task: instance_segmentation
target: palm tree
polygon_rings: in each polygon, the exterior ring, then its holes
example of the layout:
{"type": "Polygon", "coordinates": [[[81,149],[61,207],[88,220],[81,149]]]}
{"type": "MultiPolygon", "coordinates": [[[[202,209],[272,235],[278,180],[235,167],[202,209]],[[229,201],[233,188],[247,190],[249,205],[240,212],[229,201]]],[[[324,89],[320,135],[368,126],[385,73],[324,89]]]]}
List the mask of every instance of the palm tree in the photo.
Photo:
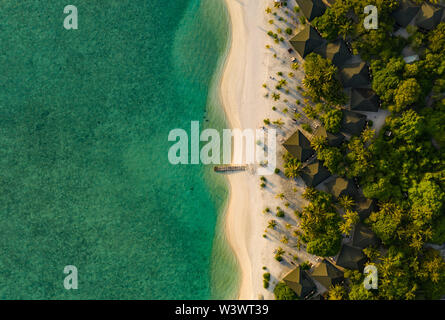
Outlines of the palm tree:
{"type": "Polygon", "coordinates": [[[327,299],[332,300],[343,300],[346,293],[344,287],[338,284],[336,285],[331,287],[328,294],[329,298],[327,299]]]}
{"type": "Polygon", "coordinates": [[[302,196],[305,200],[309,200],[314,199],[317,194],[317,190],[316,189],[311,187],[307,187],[303,193],[302,196]]]}
{"type": "Polygon", "coordinates": [[[343,40],[346,40],[347,34],[353,29],[351,21],[347,23],[342,25],[340,25],[339,30],[339,34],[343,36],[343,40]]]}
{"type": "Polygon", "coordinates": [[[285,79],[281,79],[278,84],[280,87],[283,86],[284,86],[288,83],[287,82],[285,79]]]}
{"type": "Polygon", "coordinates": [[[284,254],[286,252],[280,247],[278,247],[275,252],[276,254],[276,255],[280,256],[284,254]]]}
{"type": "Polygon", "coordinates": [[[282,200],[286,197],[285,196],[284,193],[280,193],[276,195],[276,198],[282,200]]]}
{"type": "Polygon", "coordinates": [[[374,130],[370,128],[366,128],[362,133],[362,139],[364,143],[365,143],[372,140],[373,139],[375,134],[375,130],[374,130]]]}
{"type": "Polygon", "coordinates": [[[280,119],[273,121],[273,124],[277,126],[278,127],[282,127],[284,124],[284,122],[280,119]]]}
{"type": "Polygon", "coordinates": [[[315,136],[311,141],[311,145],[316,152],[317,150],[317,152],[323,149],[327,144],[327,140],[325,137],[321,136],[315,136]]]}
{"type": "Polygon", "coordinates": [[[379,258],[380,256],[380,252],[376,249],[372,247],[368,247],[363,249],[363,253],[367,256],[370,261],[373,261],[379,258]]]}
{"type": "Polygon", "coordinates": [[[354,206],[355,202],[351,197],[347,195],[342,195],[338,200],[340,206],[345,210],[349,210],[354,206]]]}
{"type": "Polygon", "coordinates": [[[353,227],[359,220],[359,216],[357,212],[349,210],[346,210],[346,211],[343,217],[344,221],[340,224],[340,230],[343,234],[348,235],[351,231],[353,227]]]}
{"type": "Polygon", "coordinates": [[[285,176],[292,179],[297,177],[299,174],[301,170],[302,166],[301,162],[298,159],[292,158],[288,160],[288,161],[285,165],[285,171],[284,169],[285,176]]]}
{"type": "Polygon", "coordinates": [[[417,251],[418,251],[421,249],[422,249],[424,242],[423,244],[422,236],[418,233],[416,233],[412,235],[411,243],[408,245],[411,247],[417,251]]]}
{"type": "Polygon", "coordinates": [[[272,229],[273,229],[277,226],[277,222],[274,220],[270,220],[268,223],[268,224],[267,228],[272,229]]]}
{"type": "Polygon", "coordinates": [[[352,225],[351,225],[346,222],[344,222],[340,224],[339,229],[341,233],[345,235],[349,235],[349,233],[350,233],[352,229],[352,225]]]}
{"type": "Polygon", "coordinates": [[[355,211],[350,210],[346,210],[345,215],[343,217],[346,221],[350,221],[352,223],[350,224],[355,224],[359,222],[360,219],[358,213],[355,211]]]}
{"type": "Polygon", "coordinates": [[[297,250],[300,250],[301,246],[301,240],[298,236],[297,243],[297,250]]]}

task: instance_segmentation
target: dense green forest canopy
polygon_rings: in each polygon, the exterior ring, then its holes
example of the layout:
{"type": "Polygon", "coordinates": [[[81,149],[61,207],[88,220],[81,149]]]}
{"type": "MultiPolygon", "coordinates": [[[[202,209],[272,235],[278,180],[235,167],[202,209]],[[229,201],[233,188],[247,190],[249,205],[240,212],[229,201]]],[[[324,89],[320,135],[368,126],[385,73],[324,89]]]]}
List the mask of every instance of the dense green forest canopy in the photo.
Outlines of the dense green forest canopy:
{"type": "MultiPolygon", "coordinates": [[[[377,265],[379,272],[379,289],[371,292],[360,289],[361,275],[351,273],[347,288],[336,286],[330,290],[330,299],[404,299],[437,298],[445,293],[445,263],[437,251],[425,247],[426,243],[445,243],[445,161],[444,157],[445,133],[445,22],[430,31],[420,30],[413,26],[407,27],[408,39],[394,35],[394,20],[390,14],[398,7],[398,0],[337,0],[323,15],[312,21],[312,25],[328,40],[345,39],[350,45],[353,51],[369,64],[372,75],[372,88],[378,95],[381,101],[381,107],[390,110],[390,115],[377,136],[370,126],[360,135],[336,147],[329,146],[324,138],[314,138],[310,143],[331,173],[357,180],[367,198],[378,200],[379,208],[365,222],[383,242],[384,251],[368,248],[364,250],[369,262],[377,265]],[[363,7],[370,4],[377,6],[379,14],[379,28],[375,30],[365,30],[361,22],[364,18],[363,7]],[[402,59],[402,49],[408,46],[419,55],[419,60],[409,64],[402,59]]],[[[307,58],[304,66],[306,74],[304,84],[307,94],[318,104],[314,107],[306,106],[304,110],[309,118],[319,119],[329,132],[338,132],[341,118],[338,111],[345,99],[338,94],[338,70],[330,61],[312,53],[307,58]]],[[[307,243],[308,252],[323,256],[338,252],[341,231],[345,224],[336,212],[335,203],[327,194],[308,189],[304,196],[310,203],[302,211],[303,240],[307,243]]]]}

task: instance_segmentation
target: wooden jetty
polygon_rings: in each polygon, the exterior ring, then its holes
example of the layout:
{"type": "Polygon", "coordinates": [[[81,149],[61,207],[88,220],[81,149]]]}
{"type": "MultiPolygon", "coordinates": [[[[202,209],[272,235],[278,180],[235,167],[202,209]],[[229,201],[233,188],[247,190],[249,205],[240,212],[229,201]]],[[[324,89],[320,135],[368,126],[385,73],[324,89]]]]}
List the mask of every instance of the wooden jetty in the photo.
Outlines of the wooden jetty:
{"type": "Polygon", "coordinates": [[[240,171],[244,171],[248,168],[247,167],[246,165],[222,165],[218,166],[215,166],[214,169],[215,172],[227,172],[240,171]]]}

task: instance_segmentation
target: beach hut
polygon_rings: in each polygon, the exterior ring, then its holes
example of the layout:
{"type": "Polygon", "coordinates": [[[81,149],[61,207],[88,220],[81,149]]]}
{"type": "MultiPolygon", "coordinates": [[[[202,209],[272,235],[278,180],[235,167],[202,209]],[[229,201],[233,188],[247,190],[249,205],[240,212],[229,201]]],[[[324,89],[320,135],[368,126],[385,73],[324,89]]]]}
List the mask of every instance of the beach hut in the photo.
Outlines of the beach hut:
{"type": "Polygon", "coordinates": [[[325,300],[325,299],[321,294],[317,294],[313,296],[309,299],[312,300],[325,300]]]}
{"type": "Polygon", "coordinates": [[[318,185],[325,180],[331,175],[329,171],[326,167],[324,167],[321,161],[317,160],[309,164],[303,168],[300,174],[300,176],[306,184],[306,185],[310,187],[314,187],[318,185]]]}
{"type": "Polygon", "coordinates": [[[420,28],[428,31],[434,29],[441,21],[444,11],[443,7],[435,6],[426,2],[424,2],[420,8],[420,10],[416,18],[416,25],[420,28]]]}
{"type": "Polygon", "coordinates": [[[362,250],[358,248],[349,245],[343,244],[338,255],[336,263],[338,266],[352,270],[358,270],[362,273],[366,259],[366,258],[362,252],[362,250]]]}
{"type": "Polygon", "coordinates": [[[319,47],[313,50],[324,58],[329,59],[332,63],[338,67],[343,66],[352,56],[345,42],[341,39],[333,42],[325,43],[319,47]]]}
{"type": "Polygon", "coordinates": [[[316,292],[316,288],[315,284],[309,275],[303,270],[298,266],[292,270],[284,276],[283,280],[286,284],[289,287],[293,290],[300,299],[306,299],[311,295],[316,292]]]}
{"type": "Polygon", "coordinates": [[[313,136],[316,137],[321,137],[325,138],[329,146],[333,147],[337,147],[341,145],[341,144],[344,140],[345,136],[340,133],[334,134],[327,131],[323,126],[319,126],[315,131],[313,136]]]}
{"type": "Polygon", "coordinates": [[[314,154],[314,150],[311,147],[310,142],[300,130],[298,130],[288,138],[283,144],[284,148],[294,157],[300,161],[304,162],[310,158],[314,154]]]}
{"type": "Polygon", "coordinates": [[[289,40],[292,47],[299,53],[302,58],[305,58],[308,54],[313,52],[319,46],[323,45],[324,41],[318,33],[313,27],[309,25],[305,25],[303,29],[294,36],[293,38],[289,40]]]}
{"type": "Polygon", "coordinates": [[[399,6],[392,14],[395,20],[397,25],[404,28],[408,26],[410,23],[416,16],[420,9],[421,8],[410,0],[400,0],[399,2],[399,6]]]}
{"type": "Polygon", "coordinates": [[[325,2],[324,4],[322,0],[296,0],[296,1],[302,12],[308,21],[311,21],[315,18],[320,16],[324,14],[326,7],[325,2]]]}
{"type": "Polygon", "coordinates": [[[274,0],[274,3],[276,7],[278,7],[285,6],[285,5],[287,2],[288,1],[280,0],[274,0]]]}
{"type": "Polygon", "coordinates": [[[366,116],[358,113],[346,110],[342,110],[343,116],[341,123],[341,132],[352,135],[360,135],[360,134],[363,130],[366,124],[366,116]]]}
{"type": "Polygon", "coordinates": [[[358,195],[358,191],[352,180],[347,179],[340,177],[338,177],[333,180],[326,183],[327,192],[331,194],[337,199],[344,196],[348,196],[354,199],[356,199],[358,195]]]}
{"type": "Polygon", "coordinates": [[[362,221],[369,217],[372,212],[376,211],[376,201],[373,199],[368,199],[364,197],[357,201],[356,200],[355,210],[359,215],[359,216],[362,221]]]}
{"type": "Polygon", "coordinates": [[[358,223],[354,228],[354,230],[352,240],[352,246],[362,249],[366,248],[371,246],[376,247],[379,245],[379,240],[376,235],[372,230],[361,223],[358,223]]]}
{"type": "Polygon", "coordinates": [[[324,288],[328,289],[332,286],[339,284],[344,280],[344,276],[342,271],[340,270],[327,260],[323,259],[314,269],[311,275],[313,279],[320,283],[324,288]]]}
{"type": "Polygon", "coordinates": [[[361,61],[362,62],[358,62],[344,65],[340,71],[340,78],[344,88],[371,88],[371,83],[370,79],[368,66],[365,62],[361,61]]]}
{"type": "Polygon", "coordinates": [[[380,104],[378,97],[373,90],[364,88],[358,88],[352,89],[350,88],[345,90],[349,99],[346,107],[350,110],[376,112],[378,111],[380,104]]]}

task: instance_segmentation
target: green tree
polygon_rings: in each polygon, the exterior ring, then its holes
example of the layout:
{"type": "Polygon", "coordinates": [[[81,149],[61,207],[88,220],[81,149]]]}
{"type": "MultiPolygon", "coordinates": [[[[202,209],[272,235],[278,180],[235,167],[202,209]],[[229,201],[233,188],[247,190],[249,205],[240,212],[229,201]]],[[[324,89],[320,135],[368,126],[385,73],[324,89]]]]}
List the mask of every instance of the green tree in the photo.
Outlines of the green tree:
{"type": "Polygon", "coordinates": [[[323,123],[326,130],[332,133],[338,133],[340,129],[343,116],[343,114],[340,110],[336,109],[332,109],[324,114],[321,118],[323,123]]]}
{"type": "Polygon", "coordinates": [[[347,195],[343,195],[339,197],[338,202],[341,208],[342,208],[345,210],[349,210],[355,205],[355,201],[349,196],[347,195]]]}
{"type": "Polygon", "coordinates": [[[375,130],[374,130],[370,128],[366,128],[361,134],[361,138],[364,143],[371,142],[375,135],[375,130]]]}
{"type": "Polygon", "coordinates": [[[343,221],[340,225],[340,230],[344,235],[348,235],[351,231],[354,225],[358,223],[359,221],[359,216],[357,212],[350,210],[346,210],[345,214],[343,216],[343,221]]]}
{"type": "Polygon", "coordinates": [[[387,122],[392,130],[395,138],[392,142],[394,144],[403,142],[408,145],[414,145],[416,141],[424,132],[424,119],[417,113],[413,110],[407,110],[399,117],[390,117],[387,122]]]}
{"type": "Polygon", "coordinates": [[[345,214],[343,216],[343,221],[340,225],[340,230],[344,235],[348,235],[351,231],[354,226],[354,225],[358,223],[360,219],[358,213],[355,211],[350,210],[346,210],[345,214]]]}
{"type": "Polygon", "coordinates": [[[274,289],[274,293],[276,301],[277,300],[298,300],[298,297],[293,290],[289,287],[283,282],[279,282],[274,289]]]}
{"type": "Polygon", "coordinates": [[[319,151],[323,149],[327,146],[327,140],[325,137],[321,136],[314,136],[311,141],[311,145],[314,150],[318,152],[319,151]]]}
{"type": "Polygon", "coordinates": [[[382,106],[387,107],[393,103],[396,91],[402,80],[404,71],[405,63],[402,58],[392,58],[386,63],[383,61],[374,61],[371,65],[371,69],[373,73],[373,77],[372,86],[373,90],[377,93],[382,101],[382,106]]]}
{"type": "Polygon", "coordinates": [[[328,300],[344,300],[346,296],[346,291],[344,287],[340,285],[335,285],[330,288],[328,294],[328,300]]]}
{"type": "Polygon", "coordinates": [[[396,239],[397,235],[397,231],[402,221],[404,214],[403,209],[397,204],[390,202],[380,204],[380,210],[371,214],[369,218],[371,225],[372,229],[376,234],[383,242],[385,244],[390,244],[396,239]]]}
{"type": "Polygon", "coordinates": [[[345,157],[348,168],[348,172],[347,173],[348,177],[359,177],[364,175],[368,173],[370,168],[373,166],[372,159],[372,155],[369,149],[365,145],[364,141],[358,137],[354,137],[348,142],[347,146],[349,150],[345,157]]]}
{"type": "Polygon", "coordinates": [[[413,273],[410,269],[410,263],[404,253],[398,251],[391,247],[388,253],[385,257],[382,257],[382,262],[377,265],[379,278],[379,297],[388,300],[397,300],[414,299],[418,286],[413,278],[413,273]]]}
{"type": "Polygon", "coordinates": [[[286,177],[291,178],[295,178],[299,176],[302,166],[301,162],[298,159],[294,158],[290,158],[284,165],[284,173],[286,177]]]}
{"type": "Polygon", "coordinates": [[[443,54],[443,51],[445,47],[445,22],[442,22],[430,33],[428,38],[430,45],[429,44],[429,49],[434,53],[439,53],[443,54]]]}
{"type": "Polygon", "coordinates": [[[303,208],[301,215],[301,230],[303,231],[302,240],[307,243],[307,252],[320,256],[333,256],[339,251],[341,242],[341,234],[339,228],[340,218],[332,202],[332,195],[308,187],[303,195],[305,199],[311,200],[309,204],[303,208]]]}
{"type": "Polygon", "coordinates": [[[374,300],[375,298],[371,291],[365,289],[363,283],[359,283],[351,285],[350,291],[348,296],[349,300],[374,300]]]}
{"type": "Polygon", "coordinates": [[[270,220],[268,223],[268,224],[267,228],[274,229],[275,229],[276,225],[277,227],[277,222],[274,220],[270,220]]]}
{"type": "Polygon", "coordinates": [[[337,69],[329,60],[322,58],[319,54],[311,53],[306,57],[304,65],[305,77],[302,81],[307,93],[311,96],[314,101],[319,101],[323,99],[328,103],[335,105],[345,103],[345,97],[343,93],[341,85],[337,78],[337,69]]]}
{"type": "Polygon", "coordinates": [[[445,292],[445,262],[438,251],[432,249],[428,249],[421,258],[419,262],[418,268],[416,272],[416,277],[423,282],[422,283],[421,286],[426,295],[426,299],[439,299],[445,292]]]}
{"type": "Polygon", "coordinates": [[[415,180],[413,186],[408,190],[409,198],[412,204],[412,208],[422,216],[415,216],[416,220],[422,220],[426,223],[430,222],[441,213],[444,206],[445,198],[445,193],[442,189],[439,183],[441,178],[443,182],[444,174],[439,175],[437,178],[439,181],[434,180],[435,176],[431,173],[427,173],[418,184],[415,180]]]}
{"type": "Polygon", "coordinates": [[[398,87],[395,93],[394,101],[395,103],[395,107],[391,109],[392,111],[399,112],[404,109],[418,101],[421,93],[421,88],[417,81],[413,77],[403,81],[398,87]]]}
{"type": "Polygon", "coordinates": [[[331,173],[336,174],[343,175],[345,171],[344,164],[344,160],[343,162],[344,157],[340,149],[336,147],[325,147],[325,148],[318,151],[317,154],[318,159],[324,161],[324,165],[331,173]]]}

